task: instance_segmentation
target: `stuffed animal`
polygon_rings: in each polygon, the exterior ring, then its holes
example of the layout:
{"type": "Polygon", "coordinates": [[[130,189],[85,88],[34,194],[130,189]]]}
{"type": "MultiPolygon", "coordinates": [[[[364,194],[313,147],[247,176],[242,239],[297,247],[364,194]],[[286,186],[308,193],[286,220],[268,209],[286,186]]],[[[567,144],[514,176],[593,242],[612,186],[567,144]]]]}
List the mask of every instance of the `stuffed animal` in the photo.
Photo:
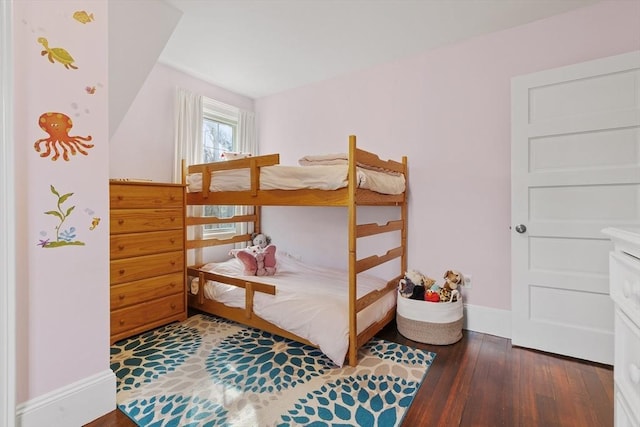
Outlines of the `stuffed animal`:
{"type": "Polygon", "coordinates": [[[460,286],[464,284],[464,279],[463,274],[455,270],[447,270],[444,275],[445,283],[444,287],[448,287],[451,290],[457,289],[459,285],[460,286]]]}
{"type": "Polygon", "coordinates": [[[251,238],[252,236],[252,242],[254,246],[257,246],[263,249],[267,247],[271,242],[271,238],[268,236],[264,234],[260,233],[252,233],[251,238]]]}
{"type": "Polygon", "coordinates": [[[271,244],[271,238],[261,233],[256,233],[252,234],[252,245],[244,249],[233,249],[228,254],[237,258],[243,263],[245,275],[267,276],[276,274],[276,261],[275,256],[276,250],[276,246],[271,244]]]}
{"type": "Polygon", "coordinates": [[[238,252],[248,250],[246,249],[257,251],[265,249],[271,242],[271,238],[263,233],[251,233],[251,241],[252,245],[247,246],[247,248],[243,249],[233,249],[229,251],[229,255],[236,256],[238,252]]]}
{"type": "Polygon", "coordinates": [[[434,280],[416,270],[409,270],[399,282],[399,289],[400,295],[406,298],[420,300],[424,300],[426,290],[430,288],[435,282],[434,280]]]}
{"type": "Polygon", "coordinates": [[[244,274],[246,275],[267,276],[274,275],[276,271],[275,253],[276,249],[275,245],[269,245],[263,249],[259,249],[255,246],[237,252],[236,257],[244,264],[244,274]]]}
{"type": "Polygon", "coordinates": [[[424,300],[430,302],[440,302],[440,296],[438,292],[431,289],[429,289],[425,292],[424,296],[424,300]]]}
{"type": "Polygon", "coordinates": [[[456,302],[459,292],[458,287],[464,284],[464,279],[463,274],[455,270],[447,270],[444,274],[445,283],[439,291],[440,301],[447,302],[451,301],[452,302],[456,302]]]}
{"type": "Polygon", "coordinates": [[[403,278],[399,282],[399,292],[402,297],[409,298],[411,297],[413,293],[416,286],[421,284],[420,280],[419,273],[414,270],[408,270],[405,274],[403,278]]]}

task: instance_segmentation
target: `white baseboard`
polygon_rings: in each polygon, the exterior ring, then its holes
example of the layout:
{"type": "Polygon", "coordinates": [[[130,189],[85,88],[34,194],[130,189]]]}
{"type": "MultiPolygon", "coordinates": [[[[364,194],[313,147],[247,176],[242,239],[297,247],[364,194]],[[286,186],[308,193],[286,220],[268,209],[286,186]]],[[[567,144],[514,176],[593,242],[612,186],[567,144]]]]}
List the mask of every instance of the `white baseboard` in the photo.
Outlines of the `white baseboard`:
{"type": "Polygon", "coordinates": [[[114,373],[109,369],[18,405],[16,412],[18,426],[25,427],[60,427],[81,426],[107,413],[116,409],[116,378],[114,373]]]}
{"type": "Polygon", "coordinates": [[[463,328],[468,330],[511,339],[511,311],[492,308],[481,306],[477,306],[464,304],[464,324],[463,328]]]}

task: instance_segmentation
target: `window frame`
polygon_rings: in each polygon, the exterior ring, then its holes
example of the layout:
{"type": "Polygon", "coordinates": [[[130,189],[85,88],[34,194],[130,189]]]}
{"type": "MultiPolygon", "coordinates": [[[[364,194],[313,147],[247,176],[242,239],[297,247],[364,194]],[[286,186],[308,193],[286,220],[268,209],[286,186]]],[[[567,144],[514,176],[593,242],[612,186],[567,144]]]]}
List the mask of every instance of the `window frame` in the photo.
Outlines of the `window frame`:
{"type": "MultiPolygon", "coordinates": [[[[202,133],[203,143],[202,154],[204,158],[205,145],[204,145],[206,121],[213,121],[219,123],[228,125],[232,127],[232,151],[238,151],[238,142],[237,137],[239,109],[234,107],[209,98],[203,97],[203,120],[202,133]]],[[[230,238],[239,235],[240,223],[229,223],[230,227],[225,227],[221,229],[208,229],[205,224],[202,227],[202,233],[204,238],[230,238]]],[[[234,215],[238,215],[237,206],[234,210],[234,215]]],[[[221,159],[214,159],[213,162],[224,161],[221,159]]]]}

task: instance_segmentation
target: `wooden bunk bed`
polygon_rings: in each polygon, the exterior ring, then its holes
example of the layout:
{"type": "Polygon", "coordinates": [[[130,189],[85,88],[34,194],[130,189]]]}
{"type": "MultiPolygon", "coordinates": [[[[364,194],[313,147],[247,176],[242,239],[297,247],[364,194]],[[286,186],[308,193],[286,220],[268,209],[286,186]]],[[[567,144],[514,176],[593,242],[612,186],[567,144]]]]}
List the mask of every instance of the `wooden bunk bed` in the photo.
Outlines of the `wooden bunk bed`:
{"type": "MultiPolygon", "coordinates": [[[[253,224],[255,233],[261,231],[261,206],[323,206],[346,207],[348,218],[348,348],[346,362],[353,367],[358,363],[358,349],[395,318],[395,304],[381,318],[358,333],[358,313],[382,298],[396,292],[398,282],[403,276],[407,268],[407,157],[402,157],[401,161],[382,160],[376,155],[356,147],[356,137],[352,135],[349,139],[346,186],[335,190],[299,189],[293,190],[261,189],[261,169],[279,164],[279,154],[250,157],[244,159],[185,166],[183,170],[183,183],[188,186],[188,177],[199,175],[202,181],[198,191],[186,192],[186,207],[212,205],[242,205],[254,207],[254,213],[226,218],[187,215],[185,223],[188,228],[213,224],[246,222],[253,224]],[[357,171],[363,168],[389,172],[403,179],[403,190],[397,194],[385,194],[358,187],[357,171]],[[374,267],[399,258],[400,269],[395,277],[385,280],[386,286],[358,297],[358,275],[374,267]],[[400,246],[389,249],[384,255],[374,255],[359,259],[357,253],[358,238],[393,232],[400,233],[400,246]],[[240,169],[249,170],[248,189],[240,191],[210,191],[212,172],[240,169]],[[373,223],[361,224],[357,222],[357,206],[395,206],[400,210],[399,219],[390,220],[384,224],[373,223]]],[[[187,276],[198,278],[199,287],[195,295],[187,289],[189,307],[251,326],[313,346],[317,345],[256,315],[253,310],[254,299],[258,293],[277,295],[276,286],[260,282],[262,277],[233,277],[202,270],[200,264],[187,267],[187,276]],[[206,281],[228,284],[244,289],[244,307],[230,307],[204,296],[204,285],[206,281]]],[[[185,247],[187,251],[213,246],[251,241],[251,234],[245,234],[226,239],[207,238],[203,239],[187,238],[185,247]]]]}

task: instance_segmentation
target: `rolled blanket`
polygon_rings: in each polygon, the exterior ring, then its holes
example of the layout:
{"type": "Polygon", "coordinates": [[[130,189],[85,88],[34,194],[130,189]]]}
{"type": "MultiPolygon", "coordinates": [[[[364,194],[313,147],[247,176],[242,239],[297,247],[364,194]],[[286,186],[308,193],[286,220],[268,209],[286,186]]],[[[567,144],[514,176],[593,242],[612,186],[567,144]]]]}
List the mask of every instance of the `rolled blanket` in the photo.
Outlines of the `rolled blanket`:
{"type": "Polygon", "coordinates": [[[298,162],[300,166],[327,165],[335,165],[348,164],[348,157],[346,153],[333,153],[335,154],[315,155],[308,155],[300,158],[298,162]]]}
{"type": "MultiPolygon", "coordinates": [[[[316,155],[308,155],[303,157],[298,160],[299,166],[338,165],[348,165],[348,155],[345,153],[332,153],[334,154],[316,155]]],[[[402,174],[379,167],[365,164],[358,162],[357,166],[361,168],[376,171],[383,172],[390,175],[398,176],[402,174]]]]}

